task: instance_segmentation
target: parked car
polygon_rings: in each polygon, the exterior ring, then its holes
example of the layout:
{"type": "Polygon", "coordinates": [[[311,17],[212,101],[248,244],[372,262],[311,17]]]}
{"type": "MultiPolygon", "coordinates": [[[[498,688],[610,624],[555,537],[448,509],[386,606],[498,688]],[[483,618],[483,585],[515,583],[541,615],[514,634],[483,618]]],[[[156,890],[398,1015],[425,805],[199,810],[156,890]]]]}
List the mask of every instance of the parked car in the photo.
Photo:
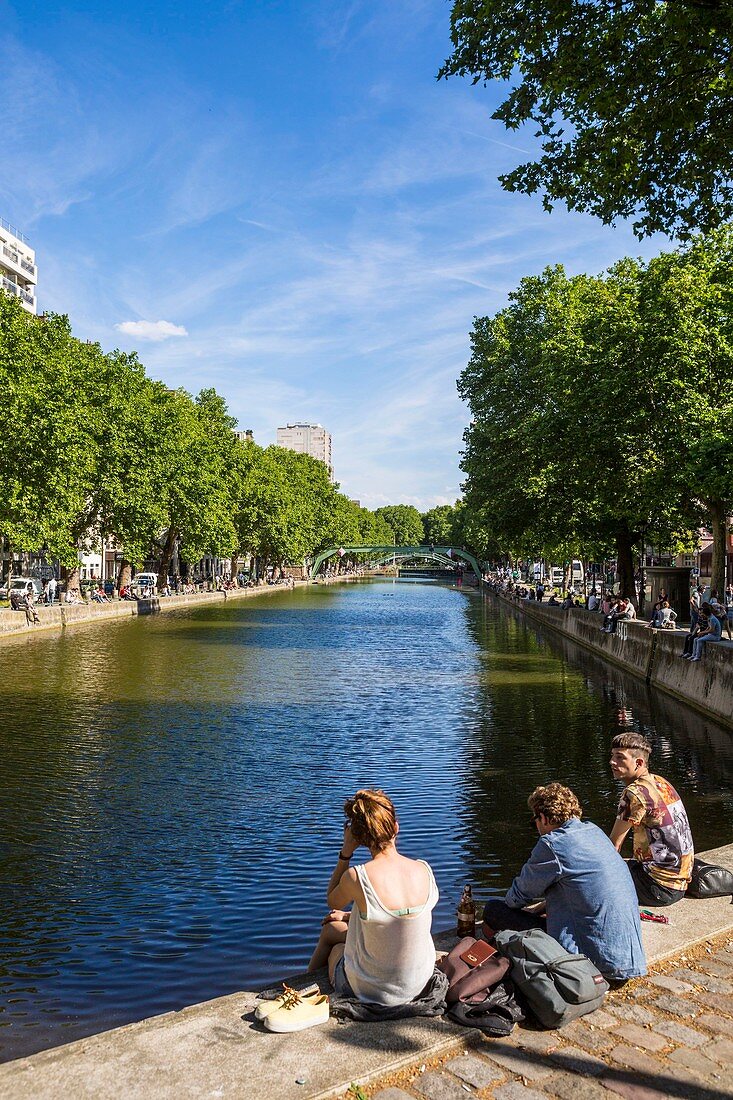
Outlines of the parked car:
{"type": "Polygon", "coordinates": [[[131,589],[133,594],[138,598],[145,598],[154,595],[156,591],[158,578],[156,573],[148,572],[142,572],[137,574],[131,583],[131,589]]]}
{"type": "Polygon", "coordinates": [[[41,581],[35,578],[28,578],[16,576],[11,576],[8,583],[3,584],[0,588],[0,599],[7,599],[11,598],[11,594],[16,593],[15,599],[24,597],[26,593],[32,589],[34,590],[37,598],[41,598],[43,590],[41,581]]]}

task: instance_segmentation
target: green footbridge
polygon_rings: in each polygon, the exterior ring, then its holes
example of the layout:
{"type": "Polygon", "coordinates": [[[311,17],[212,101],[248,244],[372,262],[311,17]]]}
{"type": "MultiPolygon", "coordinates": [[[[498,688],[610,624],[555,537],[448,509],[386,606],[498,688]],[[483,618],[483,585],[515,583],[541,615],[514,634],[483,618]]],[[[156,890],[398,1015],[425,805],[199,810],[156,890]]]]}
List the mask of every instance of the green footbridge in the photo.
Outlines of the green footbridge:
{"type": "Polygon", "coordinates": [[[334,547],[322,551],[315,559],[311,575],[312,581],[316,578],[324,563],[330,558],[336,555],[344,556],[356,554],[370,558],[378,565],[394,559],[402,561],[417,559],[434,561],[444,566],[455,567],[459,561],[466,562],[472,569],[480,586],[482,582],[482,574],[477,558],[460,547],[424,545],[403,546],[381,545],[357,545],[334,547]]]}

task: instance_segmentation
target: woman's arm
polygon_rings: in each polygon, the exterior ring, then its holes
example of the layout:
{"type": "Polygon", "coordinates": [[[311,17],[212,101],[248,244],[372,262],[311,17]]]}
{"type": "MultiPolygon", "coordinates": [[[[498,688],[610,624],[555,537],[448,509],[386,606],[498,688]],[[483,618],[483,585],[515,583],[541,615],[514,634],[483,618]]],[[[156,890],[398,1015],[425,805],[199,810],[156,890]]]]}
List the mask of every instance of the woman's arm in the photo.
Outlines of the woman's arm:
{"type": "Polygon", "coordinates": [[[334,910],[341,909],[353,903],[357,898],[358,878],[355,870],[348,866],[350,860],[358,846],[354,840],[349,825],[344,828],[342,846],[327,888],[327,903],[330,909],[334,910]]]}

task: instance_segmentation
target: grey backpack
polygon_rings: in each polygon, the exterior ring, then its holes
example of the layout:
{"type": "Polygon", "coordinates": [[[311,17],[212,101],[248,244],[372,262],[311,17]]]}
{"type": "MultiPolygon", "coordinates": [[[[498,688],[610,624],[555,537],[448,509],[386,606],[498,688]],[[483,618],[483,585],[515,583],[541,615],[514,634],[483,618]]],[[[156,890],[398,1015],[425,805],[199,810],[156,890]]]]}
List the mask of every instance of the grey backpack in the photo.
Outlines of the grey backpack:
{"type": "Polygon", "coordinates": [[[542,1025],[548,1028],[557,1028],[600,1007],[609,985],[587,956],[568,953],[557,941],[539,928],[526,931],[504,931],[497,933],[494,941],[500,953],[511,961],[510,976],[521,996],[542,1025]]]}

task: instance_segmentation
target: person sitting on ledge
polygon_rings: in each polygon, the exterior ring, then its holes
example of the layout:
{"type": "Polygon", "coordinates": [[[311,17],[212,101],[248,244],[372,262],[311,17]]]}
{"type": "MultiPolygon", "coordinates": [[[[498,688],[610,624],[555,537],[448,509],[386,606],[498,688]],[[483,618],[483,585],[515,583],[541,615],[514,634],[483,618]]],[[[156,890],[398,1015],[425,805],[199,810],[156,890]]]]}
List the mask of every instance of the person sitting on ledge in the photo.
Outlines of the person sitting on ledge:
{"type": "Polygon", "coordinates": [[[327,900],[331,910],[324,919],[319,941],[308,967],[310,972],[328,964],[329,977],[337,997],[362,1002],[377,1008],[389,1009],[408,1004],[425,990],[435,971],[435,951],[431,931],[432,913],[439,896],[432,870],[426,862],[401,856],[395,846],[399,828],[393,803],[383,791],[362,789],[344,803],[345,824],[342,847],[327,889],[327,900]],[[359,846],[367,848],[372,858],[358,867],[347,866],[359,846]]]}
{"type": "Polygon", "coordinates": [[[618,806],[617,818],[610,835],[612,842],[619,852],[627,835],[633,827],[633,858],[628,863],[640,905],[667,906],[683,898],[690,880],[694,858],[694,845],[686,810],[675,788],[662,777],[650,773],[648,766],[651,749],[649,741],[641,735],[631,732],[616,735],[612,740],[610,765],[614,777],[626,784],[618,806]]]}
{"type": "Polygon", "coordinates": [[[557,781],[534,789],[527,802],[532,813],[531,826],[540,835],[533,851],[503,900],[491,899],[485,905],[482,931],[489,940],[499,931],[541,928],[558,941],[567,951],[586,955],[607,979],[617,982],[644,975],[646,970],[637,900],[633,882],[626,864],[602,830],[592,823],[581,821],[582,809],[576,795],[557,781]],[[546,915],[526,911],[525,907],[540,898],[544,899],[546,915]]]}

